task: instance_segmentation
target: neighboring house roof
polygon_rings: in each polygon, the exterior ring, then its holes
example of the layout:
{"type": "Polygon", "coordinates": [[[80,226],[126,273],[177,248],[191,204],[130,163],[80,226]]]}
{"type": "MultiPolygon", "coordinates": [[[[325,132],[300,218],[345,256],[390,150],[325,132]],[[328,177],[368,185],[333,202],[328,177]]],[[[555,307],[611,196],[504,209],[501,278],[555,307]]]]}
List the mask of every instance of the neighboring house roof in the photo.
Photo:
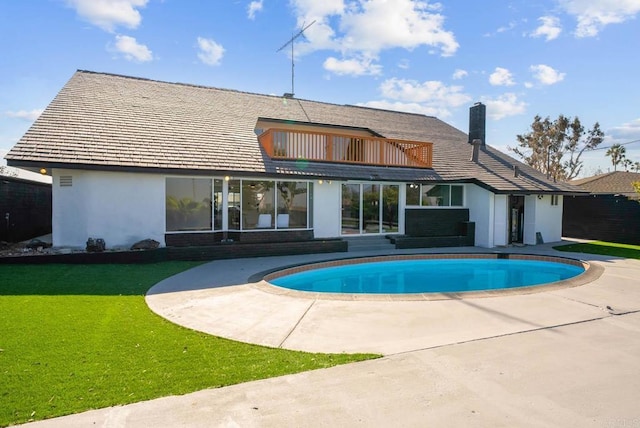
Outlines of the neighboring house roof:
{"type": "Polygon", "coordinates": [[[35,180],[28,178],[18,176],[4,175],[0,174],[0,182],[13,182],[20,183],[37,186],[42,187],[51,187],[51,183],[50,176],[48,181],[39,180],[35,180]]]}
{"type": "Polygon", "coordinates": [[[617,194],[626,196],[630,198],[639,198],[640,196],[636,193],[632,183],[635,182],[640,182],[640,173],[627,172],[621,171],[617,171],[571,181],[572,184],[588,191],[593,194],[617,194]]]}
{"type": "Polygon", "coordinates": [[[434,117],[408,113],[255,94],[223,89],[158,81],[101,73],[77,71],[27,132],[5,157],[11,165],[38,168],[42,166],[72,168],[129,169],[150,169],[176,173],[256,175],[268,174],[314,178],[402,181],[462,181],[475,182],[497,193],[580,193],[579,189],[565,183],[553,183],[538,172],[489,146],[482,149],[477,164],[471,161],[471,146],[465,133],[434,117]],[[303,163],[271,159],[263,151],[254,132],[258,118],[262,118],[368,129],[386,138],[433,142],[433,169],[368,166],[315,162],[303,163]],[[519,176],[514,178],[513,165],[518,165],[519,176]]]}

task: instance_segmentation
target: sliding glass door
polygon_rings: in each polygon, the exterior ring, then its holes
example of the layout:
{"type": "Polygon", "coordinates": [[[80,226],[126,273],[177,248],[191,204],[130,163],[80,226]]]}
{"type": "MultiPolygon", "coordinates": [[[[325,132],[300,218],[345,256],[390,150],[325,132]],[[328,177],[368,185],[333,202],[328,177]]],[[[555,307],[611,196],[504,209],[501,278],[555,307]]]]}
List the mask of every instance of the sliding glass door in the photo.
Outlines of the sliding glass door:
{"type": "Polygon", "coordinates": [[[398,232],[398,217],[399,185],[393,185],[367,184],[342,184],[342,210],[341,223],[343,235],[377,234],[398,232]]]}
{"type": "Polygon", "coordinates": [[[342,211],[341,220],[342,234],[347,235],[360,233],[360,184],[342,184],[342,211]]]}
{"type": "Polygon", "coordinates": [[[382,185],[382,219],[381,228],[383,233],[398,233],[399,199],[399,185],[382,185]]]}

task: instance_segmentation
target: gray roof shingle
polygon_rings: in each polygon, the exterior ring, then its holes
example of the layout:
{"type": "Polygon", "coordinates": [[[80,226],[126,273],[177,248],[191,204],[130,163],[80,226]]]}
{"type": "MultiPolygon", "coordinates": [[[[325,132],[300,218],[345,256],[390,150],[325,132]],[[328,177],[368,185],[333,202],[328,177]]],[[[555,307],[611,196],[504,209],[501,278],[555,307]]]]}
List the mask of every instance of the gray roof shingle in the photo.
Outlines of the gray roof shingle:
{"type": "Polygon", "coordinates": [[[616,171],[571,181],[572,184],[590,192],[594,194],[618,194],[626,196],[630,198],[639,198],[640,196],[636,193],[632,183],[635,182],[640,182],[640,173],[627,172],[621,171],[616,171]]]}
{"type": "Polygon", "coordinates": [[[489,146],[482,150],[477,164],[470,160],[471,150],[467,134],[434,117],[408,113],[255,94],[216,88],[165,82],[101,73],[77,71],[27,132],[5,157],[10,165],[39,167],[43,165],[128,169],[148,168],[196,174],[229,173],[248,175],[268,174],[319,178],[368,179],[395,181],[474,181],[498,193],[534,193],[545,192],[580,193],[579,189],[565,183],[553,183],[538,172],[489,146]],[[367,128],[385,137],[433,143],[433,169],[362,166],[314,162],[304,163],[273,160],[265,155],[254,132],[258,118],[262,118],[351,127],[367,128]],[[512,165],[518,165],[520,176],[514,177],[512,165]]]}

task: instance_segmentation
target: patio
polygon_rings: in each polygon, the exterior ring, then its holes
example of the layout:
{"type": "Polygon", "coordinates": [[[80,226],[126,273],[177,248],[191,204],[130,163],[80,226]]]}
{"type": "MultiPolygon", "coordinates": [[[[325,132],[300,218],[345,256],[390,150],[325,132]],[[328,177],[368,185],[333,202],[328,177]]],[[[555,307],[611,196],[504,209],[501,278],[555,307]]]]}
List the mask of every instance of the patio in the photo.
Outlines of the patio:
{"type": "MultiPolygon", "coordinates": [[[[150,307],[172,321],[204,331],[246,341],[290,348],[331,352],[373,351],[385,354],[381,359],[143,402],[127,406],[108,408],[25,425],[43,428],[63,425],[68,427],[101,426],[107,427],[186,426],[416,426],[623,427],[640,425],[637,398],[640,394],[640,261],[581,254],[574,256],[603,265],[604,273],[592,283],[578,287],[526,295],[440,301],[318,301],[271,294],[245,283],[253,274],[284,264],[333,258],[327,255],[264,258],[212,262],[155,285],[147,297],[150,307]]],[[[534,248],[513,248],[509,251],[559,255],[549,244],[534,248]]]]}
{"type": "MultiPolygon", "coordinates": [[[[596,255],[560,253],[546,246],[509,248],[509,252],[552,254],[586,259],[606,268],[604,273],[593,282],[582,286],[528,294],[510,293],[504,296],[468,299],[457,298],[435,301],[390,300],[384,296],[379,297],[380,301],[367,296],[353,300],[330,300],[301,297],[262,286],[255,274],[282,266],[322,260],[377,254],[372,252],[272,257],[212,262],[159,283],[149,291],[146,300],[152,310],[171,321],[189,328],[240,341],[289,349],[316,352],[374,352],[386,355],[417,350],[613,317],[618,314],[640,310],[640,288],[633,273],[639,262],[632,260],[609,260],[596,255]]],[[[487,252],[483,249],[467,247],[458,249],[446,249],[450,252],[487,252]]],[[[386,252],[393,254],[427,253],[424,249],[386,252]]]]}

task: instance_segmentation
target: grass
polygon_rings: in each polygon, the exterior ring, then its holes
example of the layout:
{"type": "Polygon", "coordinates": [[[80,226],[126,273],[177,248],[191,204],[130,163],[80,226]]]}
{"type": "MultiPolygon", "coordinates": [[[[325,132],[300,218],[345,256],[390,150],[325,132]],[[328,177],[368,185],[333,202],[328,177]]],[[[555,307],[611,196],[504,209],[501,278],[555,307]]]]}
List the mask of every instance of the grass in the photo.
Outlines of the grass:
{"type": "Polygon", "coordinates": [[[640,246],[636,245],[614,243],[601,241],[593,241],[593,242],[564,245],[554,247],[557,251],[575,252],[597,254],[633,259],[640,259],[640,246]]]}
{"type": "Polygon", "coordinates": [[[275,349],[236,342],[200,333],[177,326],[152,313],[145,304],[144,294],[152,285],[165,278],[196,265],[190,262],[169,262],[143,265],[0,265],[0,426],[76,413],[91,409],[123,404],[304,371],[372,358],[377,356],[361,354],[315,354],[275,349]]]}

